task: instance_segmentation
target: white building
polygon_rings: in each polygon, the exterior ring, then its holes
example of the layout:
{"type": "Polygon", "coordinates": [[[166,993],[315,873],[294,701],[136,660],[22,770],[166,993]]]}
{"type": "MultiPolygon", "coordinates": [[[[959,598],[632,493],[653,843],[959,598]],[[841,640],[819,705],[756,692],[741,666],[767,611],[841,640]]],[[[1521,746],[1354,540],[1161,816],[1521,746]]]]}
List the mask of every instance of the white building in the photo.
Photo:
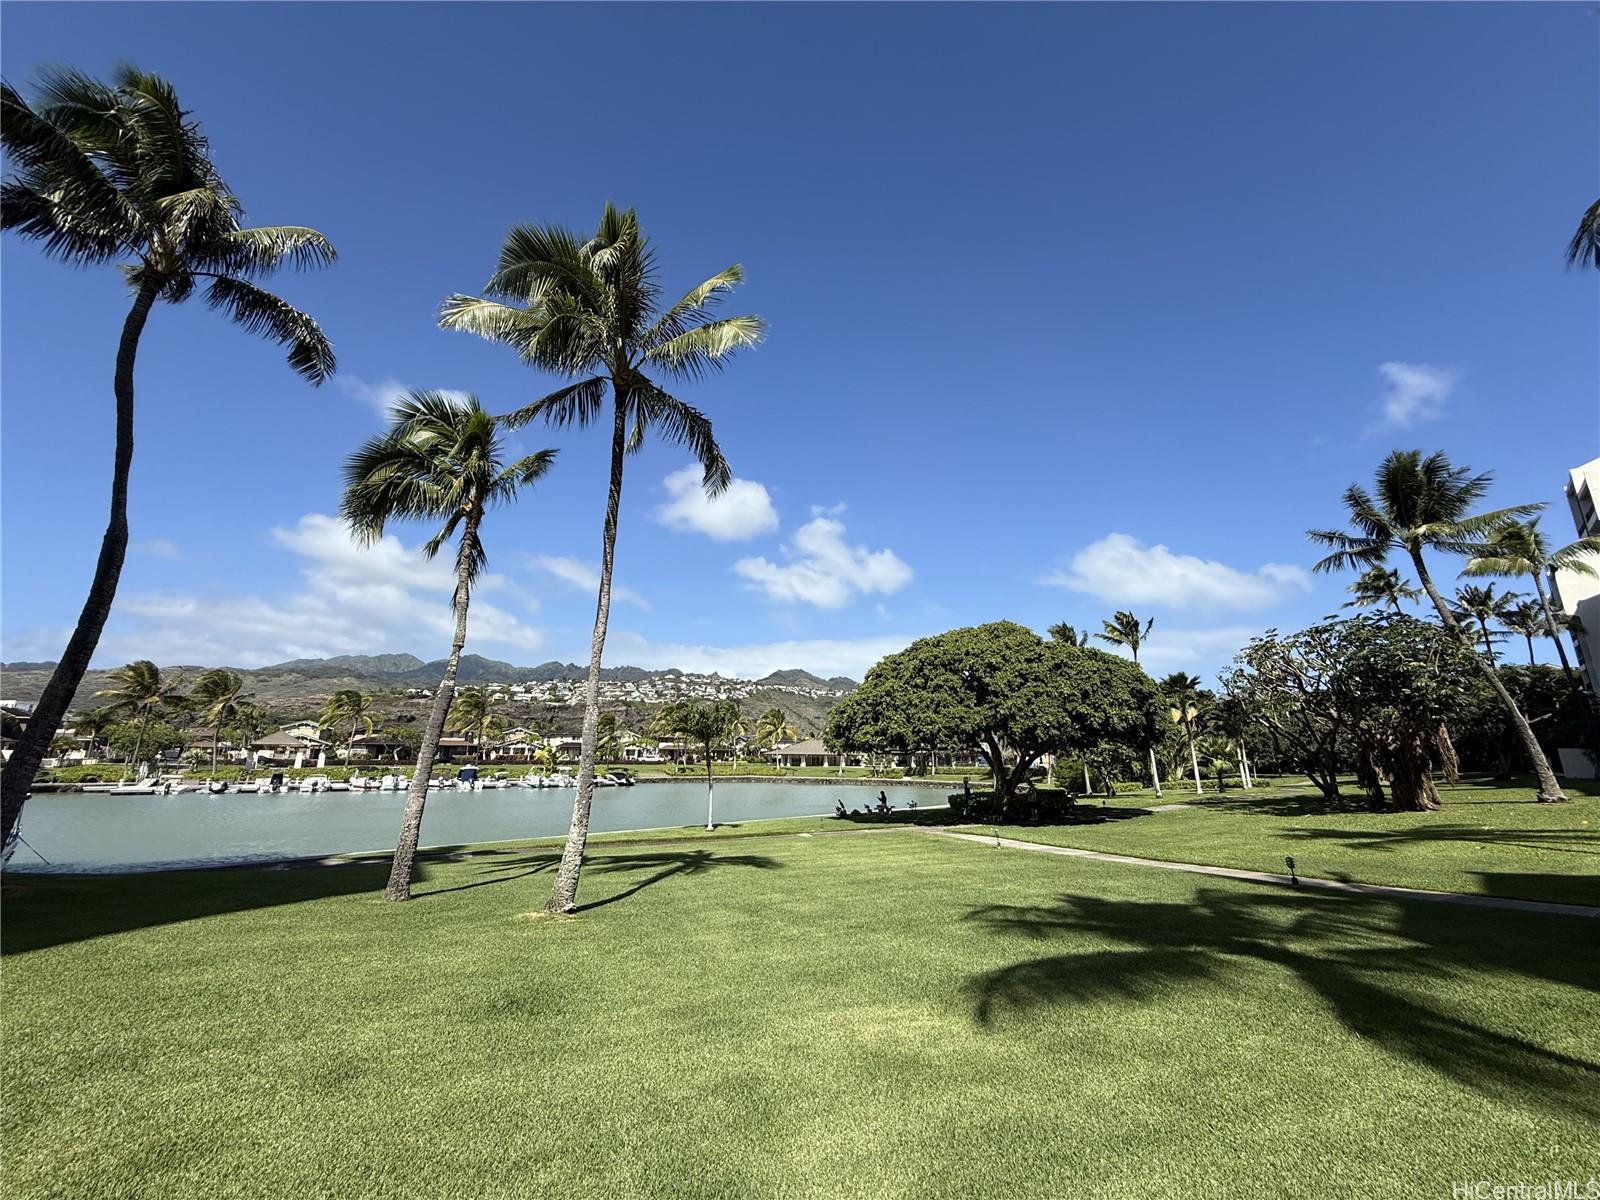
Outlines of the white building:
{"type": "MultiPolygon", "coordinates": [[[[1586,575],[1566,570],[1552,571],[1551,580],[1554,601],[1567,616],[1577,618],[1577,624],[1568,630],[1579,668],[1593,694],[1600,695],[1600,576],[1586,575]]],[[[1600,458],[1596,458],[1570,471],[1564,492],[1579,537],[1600,534],[1600,458]]],[[[1561,747],[1560,752],[1562,772],[1570,776],[1596,777],[1600,770],[1582,751],[1561,747]]]]}

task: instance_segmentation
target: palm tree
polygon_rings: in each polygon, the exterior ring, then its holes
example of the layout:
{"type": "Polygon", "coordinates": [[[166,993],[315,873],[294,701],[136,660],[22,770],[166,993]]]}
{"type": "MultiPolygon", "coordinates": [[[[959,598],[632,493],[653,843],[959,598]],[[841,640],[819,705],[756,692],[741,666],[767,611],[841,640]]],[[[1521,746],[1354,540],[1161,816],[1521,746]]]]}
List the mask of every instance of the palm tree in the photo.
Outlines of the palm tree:
{"type": "Polygon", "coordinates": [[[1525,637],[1528,653],[1530,666],[1535,665],[1534,638],[1544,635],[1546,625],[1544,615],[1539,605],[1532,601],[1523,601],[1501,618],[1502,624],[1508,629],[1525,637]]]}
{"type": "Polygon", "coordinates": [[[166,80],[125,65],[109,85],[68,69],[44,73],[33,108],[9,85],[0,83],[0,140],[16,172],[0,186],[0,227],[40,241],[46,253],[78,266],[118,263],[135,296],[123,326],[114,365],[115,444],[109,515],[89,590],[73,632],[0,781],[4,838],[10,840],[41,759],[90,663],[116,593],[128,541],[127,501],[134,432],[134,368],[141,334],[155,301],[182,302],[204,280],[206,301],[243,328],[287,346],[289,366],[316,385],[336,368],[332,347],[315,320],[253,282],[284,264],[309,268],[334,262],[332,245],[316,230],[296,226],[242,227],[242,206],[211,163],[209,144],[166,80]]]}
{"type": "Polygon", "coordinates": [[[87,752],[89,756],[97,756],[96,745],[118,719],[115,709],[111,705],[86,711],[73,718],[73,729],[88,738],[87,752]]]}
{"type": "MultiPolygon", "coordinates": [[[[1419,581],[1443,623],[1467,645],[1471,643],[1432,580],[1424,556],[1424,548],[1474,557],[1483,554],[1483,539],[1510,522],[1534,516],[1542,506],[1526,503],[1474,515],[1471,511],[1488,491],[1493,476],[1453,466],[1442,450],[1424,459],[1419,451],[1392,451],[1378,468],[1375,478],[1376,499],[1358,484],[1352,484],[1343,495],[1351,530],[1310,530],[1309,539],[1334,551],[1314,565],[1315,572],[1382,565],[1392,552],[1408,555],[1419,581]]],[[[1527,720],[1489,660],[1479,658],[1479,664],[1510,717],[1539,783],[1538,800],[1558,803],[1566,799],[1527,720]]]]}
{"type": "Polygon", "coordinates": [[[450,715],[450,726],[456,730],[470,735],[477,742],[480,758],[484,755],[490,738],[505,729],[506,720],[502,711],[509,700],[503,693],[489,691],[480,687],[464,688],[456,693],[450,715]]]}
{"type": "Polygon", "coordinates": [[[505,465],[500,422],[484,410],[474,396],[459,402],[436,391],[411,392],[393,408],[391,429],[368,442],[347,459],[341,513],[359,541],[369,544],[381,538],[389,522],[400,520],[442,521],[442,525],[422,549],[431,560],[452,536],[458,536],[453,603],[455,627],[451,651],[422,737],[385,896],[388,901],[407,901],[429,779],[454,692],[459,659],[465,642],[471,588],[487,560],[480,533],[488,509],[513,501],[519,490],[544,476],[556,453],[545,449],[505,465]]]}
{"type": "Polygon", "coordinates": [[[795,729],[781,709],[774,705],[761,714],[755,725],[755,735],[757,743],[762,748],[771,749],[779,744],[795,740],[798,736],[795,729]]]}
{"type": "Polygon", "coordinates": [[[705,415],[665,391],[651,375],[689,381],[719,367],[737,350],[758,344],[765,326],[756,315],[714,318],[714,305],[744,277],[737,264],[709,278],[662,310],[653,254],[632,210],[620,212],[607,204],[594,237],[588,240],[555,226],[518,225],[508,233],[484,297],[454,295],[444,304],[439,324],[512,346],[526,362],[574,381],[506,418],[515,427],[540,418],[551,425],[583,427],[601,419],[608,387],[612,401],[610,470],[595,621],[592,636],[577,793],[565,848],[546,911],[574,911],[592,803],[601,665],[607,628],[625,454],[642,446],[649,429],[689,449],[701,465],[706,493],[716,496],[732,477],[705,415]]]}
{"type": "Polygon", "coordinates": [[[707,831],[714,830],[714,798],[713,749],[736,735],[740,726],[739,708],[733,701],[722,700],[703,705],[688,700],[665,706],[657,718],[656,727],[700,744],[705,754],[708,794],[707,831]]]}
{"type": "Polygon", "coordinates": [[[1494,583],[1486,585],[1470,585],[1459,588],[1456,594],[1456,604],[1452,609],[1452,614],[1467,633],[1475,629],[1482,640],[1484,651],[1491,663],[1495,662],[1493,642],[1496,637],[1504,637],[1493,632],[1492,623],[1497,621],[1503,623],[1515,608],[1521,597],[1514,593],[1495,594],[1494,583]]]}
{"type": "Polygon", "coordinates": [[[182,707],[183,699],[179,692],[183,679],[183,673],[180,669],[166,677],[150,660],[138,660],[109,672],[108,686],[94,693],[111,701],[110,708],[126,719],[137,717],[139,726],[132,760],[136,770],[141,757],[144,734],[152,717],[159,712],[166,712],[182,707]]]}
{"type": "Polygon", "coordinates": [[[1401,602],[1414,602],[1422,596],[1422,591],[1407,584],[1397,570],[1375,565],[1363,572],[1347,590],[1354,598],[1341,606],[1347,608],[1390,606],[1397,612],[1401,611],[1401,602]]]}
{"type": "Polygon", "coordinates": [[[1080,634],[1072,624],[1062,622],[1049,626],[1048,632],[1052,640],[1064,644],[1081,648],[1087,646],[1091,634],[1086,631],[1080,634]]]}
{"type": "Polygon", "coordinates": [[[613,763],[620,757],[621,743],[617,720],[615,713],[602,713],[597,724],[596,755],[598,762],[613,763]]]}
{"type": "Polygon", "coordinates": [[[1575,265],[1600,268],[1600,200],[1596,200],[1585,212],[1567,248],[1565,257],[1569,266],[1575,265]]]}
{"type": "Polygon", "coordinates": [[[349,734],[346,740],[344,759],[345,765],[350,765],[357,726],[364,724],[367,734],[371,735],[374,725],[372,715],[376,710],[374,697],[355,688],[337,690],[325,703],[317,718],[319,726],[326,728],[338,727],[349,721],[349,734]]]}
{"type": "Polygon", "coordinates": [[[224,725],[234,722],[240,714],[243,684],[242,676],[228,670],[219,668],[203,672],[195,681],[190,697],[204,723],[210,726],[213,731],[210,774],[211,779],[216,776],[218,748],[224,725]]]}
{"type": "Polygon", "coordinates": [[[1171,703],[1169,714],[1173,722],[1182,726],[1186,736],[1197,795],[1204,794],[1196,748],[1195,722],[1200,710],[1200,679],[1179,671],[1163,679],[1160,686],[1171,703]]]}
{"type": "Polygon", "coordinates": [[[1550,605],[1544,579],[1553,570],[1564,570],[1575,574],[1593,577],[1598,573],[1590,559],[1600,558],[1600,535],[1589,535],[1553,551],[1538,527],[1538,516],[1525,521],[1512,521],[1493,531],[1483,545],[1469,560],[1462,573],[1469,576],[1528,577],[1532,579],[1544,618],[1545,630],[1554,643],[1563,669],[1570,679],[1574,674],[1560,639],[1558,624],[1550,605]]]}
{"type": "MultiPolygon", "coordinates": [[[[1140,648],[1147,639],[1155,622],[1152,617],[1141,626],[1137,617],[1130,612],[1118,610],[1111,620],[1103,621],[1103,631],[1094,637],[1111,644],[1128,646],[1134,662],[1138,666],[1140,648]]],[[[1159,774],[1153,745],[1147,748],[1153,787],[1157,798],[1162,795],[1159,774]]]]}
{"type": "Polygon", "coordinates": [[[247,702],[240,702],[230,724],[230,731],[238,736],[247,751],[247,763],[254,764],[248,753],[251,744],[272,728],[274,722],[270,714],[259,705],[247,702]]]}

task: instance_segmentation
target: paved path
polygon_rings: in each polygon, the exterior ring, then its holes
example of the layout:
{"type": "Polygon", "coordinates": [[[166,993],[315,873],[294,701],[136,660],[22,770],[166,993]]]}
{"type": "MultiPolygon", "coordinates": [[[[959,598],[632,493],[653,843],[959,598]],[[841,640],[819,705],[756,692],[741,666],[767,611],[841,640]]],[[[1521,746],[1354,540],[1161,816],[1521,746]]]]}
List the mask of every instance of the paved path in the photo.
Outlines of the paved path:
{"type": "MultiPolygon", "coordinates": [[[[1600,918],[1600,907],[1356,883],[1316,878],[1300,877],[1297,885],[1302,888],[1363,895],[1388,899],[1413,900],[1477,907],[1600,918]]],[[[932,835],[992,846],[1088,859],[1117,864],[1179,871],[1260,883],[1294,886],[1296,881],[1287,875],[1198,864],[1166,861],[1035,843],[1008,838],[938,829],[926,829],[932,835]]]]}

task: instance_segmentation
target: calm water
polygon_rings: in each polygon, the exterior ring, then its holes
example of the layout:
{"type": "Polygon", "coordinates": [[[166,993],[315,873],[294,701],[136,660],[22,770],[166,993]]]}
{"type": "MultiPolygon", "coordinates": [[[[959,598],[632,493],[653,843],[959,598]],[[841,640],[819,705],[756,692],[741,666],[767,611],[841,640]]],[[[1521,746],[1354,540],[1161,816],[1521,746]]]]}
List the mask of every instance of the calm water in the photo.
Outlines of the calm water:
{"type": "MultiPolygon", "coordinates": [[[[31,798],[24,812],[22,836],[51,863],[47,866],[20,845],[8,870],[115,871],[218,864],[392,848],[398,829],[405,793],[329,792],[319,794],[115,796],[99,793],[44,793],[31,798]]],[[[441,845],[565,834],[570,819],[573,790],[518,788],[472,792],[431,792],[424,818],[422,844],[441,845]]],[[[591,827],[596,832],[705,823],[705,783],[672,782],[596,790],[591,827]]],[[[875,799],[877,789],[846,785],[719,783],[716,788],[717,823],[831,812],[835,796],[849,807],[863,807],[875,799]]],[[[920,805],[943,804],[942,788],[885,788],[897,809],[913,799],[920,805]]]]}

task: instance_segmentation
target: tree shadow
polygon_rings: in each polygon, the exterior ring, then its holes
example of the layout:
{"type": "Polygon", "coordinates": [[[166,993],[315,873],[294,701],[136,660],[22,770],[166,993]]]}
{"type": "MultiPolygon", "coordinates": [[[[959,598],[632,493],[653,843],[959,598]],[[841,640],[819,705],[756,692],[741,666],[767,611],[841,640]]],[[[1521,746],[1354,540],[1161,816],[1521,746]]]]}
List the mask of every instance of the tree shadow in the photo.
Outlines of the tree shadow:
{"type": "Polygon", "coordinates": [[[1562,829],[1558,828],[1490,829],[1469,825],[1420,824],[1405,829],[1338,829],[1296,828],[1283,831],[1284,836],[1305,841],[1337,841],[1352,849],[1396,849],[1427,842],[1462,842],[1600,856],[1600,830],[1562,829]]]}
{"type": "Polygon", "coordinates": [[[1501,1100],[1600,1119],[1600,1062],[1550,1050],[1513,1030],[1491,1028],[1449,1007],[1454,993],[1480,987],[1482,967],[1600,992],[1600,957],[1593,952],[1594,928],[1583,918],[1486,911],[1441,911],[1437,906],[1201,889],[1193,903],[1118,901],[1069,894],[1042,906],[988,905],[971,910],[965,918],[997,935],[1045,942],[1087,936],[1112,939],[1127,949],[1038,957],[977,975],[966,982],[976,1021],[986,1026],[1031,1009],[1115,998],[1141,1002],[1176,984],[1223,986],[1231,959],[1249,959],[1281,967],[1324,1003],[1345,1028],[1388,1053],[1501,1100]]]}

